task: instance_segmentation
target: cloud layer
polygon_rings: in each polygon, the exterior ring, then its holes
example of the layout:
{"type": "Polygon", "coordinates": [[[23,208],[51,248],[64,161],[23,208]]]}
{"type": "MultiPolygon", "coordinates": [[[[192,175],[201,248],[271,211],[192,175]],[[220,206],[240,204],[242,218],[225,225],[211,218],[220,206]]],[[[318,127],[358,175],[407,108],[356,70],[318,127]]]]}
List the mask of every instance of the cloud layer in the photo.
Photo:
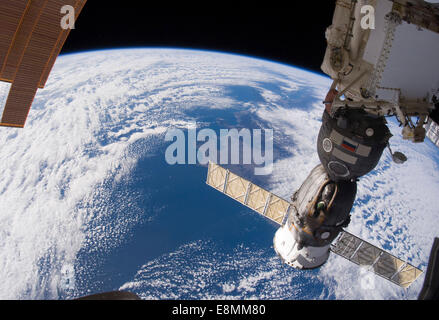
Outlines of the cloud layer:
{"type": "MultiPolygon", "coordinates": [[[[288,198],[318,162],[315,145],[322,110],[321,105],[330,82],[327,78],[298,69],[265,61],[216,53],[183,50],[135,49],[92,52],[62,56],[58,60],[45,89],[38,92],[25,129],[0,128],[0,281],[0,299],[58,298],[65,285],[79,280],[75,264],[79,250],[85,247],[117,246],[144,217],[140,208],[111,228],[96,222],[114,214],[111,196],[112,186],[129,178],[139,159],[155,152],[156,143],[170,127],[184,127],[197,120],[197,109],[225,112],[239,108],[256,122],[273,128],[278,152],[275,156],[274,173],[261,182],[279,195],[288,198]],[[246,88],[246,102],[234,94],[236,88],[246,88]]],[[[406,294],[381,279],[376,280],[377,290],[364,292],[356,282],[359,269],[338,257],[333,257],[318,273],[303,273],[281,266],[274,254],[255,247],[236,247],[232,252],[221,252],[219,245],[194,241],[151,261],[146,261],[133,279],[121,287],[126,288],[143,288],[140,292],[144,298],[301,298],[416,298],[420,281],[406,294]],[[181,270],[181,277],[171,284],[165,274],[175,269],[170,257],[177,257],[182,263],[196,256],[196,261],[181,270]],[[323,284],[326,288],[321,292],[306,293],[308,288],[323,284]],[[204,263],[209,254],[219,254],[209,266],[204,263]],[[249,267],[251,263],[257,265],[256,270],[249,267]],[[193,279],[184,285],[184,279],[193,279]]],[[[392,147],[408,153],[409,161],[401,166],[391,165],[389,156],[384,157],[375,173],[361,180],[352,222],[348,230],[418,265],[425,266],[433,237],[439,235],[433,225],[439,216],[433,205],[439,188],[438,152],[431,144],[414,145],[401,141],[396,126],[392,125],[395,136],[392,147]]],[[[135,195],[126,194],[126,207],[135,204],[135,195]]]]}

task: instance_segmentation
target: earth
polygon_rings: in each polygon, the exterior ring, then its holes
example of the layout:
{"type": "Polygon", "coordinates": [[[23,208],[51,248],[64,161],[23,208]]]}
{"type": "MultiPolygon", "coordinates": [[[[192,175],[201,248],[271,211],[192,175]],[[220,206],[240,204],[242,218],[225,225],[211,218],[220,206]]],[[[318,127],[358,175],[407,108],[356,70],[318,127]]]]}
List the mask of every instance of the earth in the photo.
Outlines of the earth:
{"type": "MultiPolygon", "coordinates": [[[[368,285],[364,286],[364,274],[361,268],[333,254],[321,269],[303,272],[282,264],[274,252],[272,241],[277,226],[206,185],[207,165],[169,165],[165,159],[165,152],[170,143],[165,140],[166,131],[175,128],[186,130],[192,125],[215,130],[236,128],[273,129],[274,163],[272,174],[256,176],[251,165],[233,165],[225,167],[288,200],[318,162],[316,144],[323,108],[322,102],[331,83],[328,77],[295,67],[244,56],[194,50],[140,48],[87,52],[60,56],[45,88],[38,92],[24,129],[0,128],[0,299],[69,299],[110,290],[128,290],[145,299],[417,299],[425,276],[421,276],[407,291],[368,272],[368,285]]],[[[392,163],[390,154],[385,152],[376,170],[361,179],[348,231],[425,270],[434,237],[438,235],[439,151],[429,140],[422,144],[413,144],[402,140],[397,124],[389,118],[389,126],[394,136],[391,140],[392,150],[406,153],[409,160],[401,165],[392,163]]],[[[0,100],[4,100],[7,84],[1,83],[0,100]]]]}

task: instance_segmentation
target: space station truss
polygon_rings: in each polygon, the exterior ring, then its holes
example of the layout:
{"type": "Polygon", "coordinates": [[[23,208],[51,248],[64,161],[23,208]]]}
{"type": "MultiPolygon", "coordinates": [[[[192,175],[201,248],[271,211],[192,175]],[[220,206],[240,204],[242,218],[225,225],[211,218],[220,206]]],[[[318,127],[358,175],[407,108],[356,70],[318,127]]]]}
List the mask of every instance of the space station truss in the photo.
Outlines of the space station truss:
{"type": "Polygon", "coordinates": [[[342,231],[339,236],[337,241],[331,245],[331,251],[358,265],[366,268],[370,271],[404,288],[408,288],[423,272],[423,271],[406,262],[359,238],[345,231],[342,231]]]}
{"type": "Polygon", "coordinates": [[[208,167],[207,184],[212,187],[269,219],[279,225],[282,225],[285,217],[290,208],[290,203],[283,199],[239,176],[229,171],[214,163],[210,162],[208,167]]]}

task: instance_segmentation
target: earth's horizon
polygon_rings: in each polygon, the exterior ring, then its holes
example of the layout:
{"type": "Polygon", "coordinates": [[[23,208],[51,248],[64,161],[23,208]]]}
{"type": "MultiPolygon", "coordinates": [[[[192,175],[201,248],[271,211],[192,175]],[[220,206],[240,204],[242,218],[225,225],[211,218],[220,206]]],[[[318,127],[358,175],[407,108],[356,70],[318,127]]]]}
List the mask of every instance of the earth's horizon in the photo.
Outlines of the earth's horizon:
{"type": "MultiPolygon", "coordinates": [[[[209,128],[217,132],[224,128],[272,129],[274,133],[274,169],[271,175],[255,176],[252,165],[231,166],[235,172],[286,199],[297,189],[309,173],[319,162],[315,146],[323,109],[322,102],[331,83],[329,78],[315,72],[259,58],[211,51],[170,48],[120,48],[64,54],[59,57],[45,88],[38,91],[24,129],[0,128],[0,281],[0,299],[68,299],[111,290],[128,290],[146,299],[416,299],[425,276],[421,276],[407,291],[375,275],[365,276],[361,268],[333,254],[321,269],[310,271],[299,271],[281,263],[271,246],[276,226],[205,185],[207,169],[204,165],[170,165],[165,162],[166,132],[173,128],[186,129],[195,123],[198,129],[209,128]]],[[[393,120],[389,120],[389,126],[394,136],[391,140],[392,149],[404,152],[410,159],[403,165],[392,164],[390,154],[385,153],[375,171],[360,179],[357,197],[348,231],[425,270],[434,236],[438,236],[436,224],[439,214],[434,207],[439,188],[439,152],[430,141],[416,145],[402,140],[400,130],[393,120]]],[[[0,103],[3,89],[8,85],[0,84],[0,103]]]]}

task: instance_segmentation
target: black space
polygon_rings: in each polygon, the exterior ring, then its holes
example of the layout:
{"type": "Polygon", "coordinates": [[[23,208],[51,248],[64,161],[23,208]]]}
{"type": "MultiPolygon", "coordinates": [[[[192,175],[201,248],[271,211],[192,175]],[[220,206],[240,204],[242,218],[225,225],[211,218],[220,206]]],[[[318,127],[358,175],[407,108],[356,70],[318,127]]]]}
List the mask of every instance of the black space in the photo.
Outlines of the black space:
{"type": "Polygon", "coordinates": [[[107,1],[88,0],[76,24],[64,46],[62,53],[101,49],[128,47],[172,47],[210,50],[234,53],[264,58],[285,63],[319,72],[326,46],[325,30],[331,24],[335,4],[334,0],[306,1],[306,4],[295,4],[295,2],[285,2],[281,5],[270,4],[267,2],[255,1],[251,4],[218,2],[203,2],[204,6],[193,3],[181,3],[177,6],[171,2],[160,5],[150,5],[148,1],[134,1],[130,0],[117,2],[107,1]]]}

